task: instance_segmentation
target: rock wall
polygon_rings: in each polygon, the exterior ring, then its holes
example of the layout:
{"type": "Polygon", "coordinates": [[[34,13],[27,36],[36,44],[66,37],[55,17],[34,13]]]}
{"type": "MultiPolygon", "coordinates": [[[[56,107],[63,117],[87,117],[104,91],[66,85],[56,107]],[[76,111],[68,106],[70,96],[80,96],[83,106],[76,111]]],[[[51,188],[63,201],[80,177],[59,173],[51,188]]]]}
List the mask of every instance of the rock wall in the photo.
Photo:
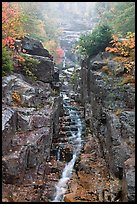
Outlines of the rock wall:
{"type": "Polygon", "coordinates": [[[33,70],[37,77],[37,81],[33,81],[29,82],[27,78],[20,73],[14,73],[11,75],[3,77],[2,82],[2,150],[2,159],[3,183],[8,184],[12,184],[19,185],[22,183],[24,183],[26,178],[29,177],[28,172],[29,170],[33,172],[37,175],[38,170],[41,164],[46,164],[50,157],[50,151],[53,137],[57,137],[59,131],[57,127],[59,126],[59,120],[60,112],[62,108],[62,99],[59,95],[59,87],[57,86],[58,91],[55,95],[54,90],[56,86],[59,82],[55,76],[54,78],[54,66],[53,62],[50,58],[50,55],[46,49],[44,50],[43,46],[39,43],[33,39],[33,44],[31,39],[28,44],[28,37],[27,42],[23,41],[24,49],[31,50],[31,55],[26,56],[32,56],[40,61],[40,63],[37,68],[37,70],[33,70]],[[42,51],[46,53],[46,56],[40,56],[38,52],[36,57],[36,48],[40,50],[41,49],[40,55],[42,51]],[[26,49],[27,44],[29,46],[26,49]]]}
{"type": "MultiPolygon", "coordinates": [[[[117,178],[125,180],[127,183],[128,188],[127,189],[128,194],[127,199],[131,201],[135,199],[135,181],[131,182],[133,179],[134,168],[132,164],[132,171],[130,171],[130,168],[125,170],[125,162],[129,159],[135,157],[135,118],[135,87],[128,83],[121,85],[122,77],[123,67],[108,56],[98,54],[97,56],[87,61],[88,60],[83,61],[81,67],[81,76],[80,91],[81,101],[85,108],[85,118],[91,129],[94,135],[98,138],[100,142],[100,146],[102,150],[102,157],[104,157],[108,165],[109,171],[110,169],[110,174],[114,174],[117,178]],[[111,74],[103,71],[103,67],[107,68],[111,74]],[[126,173],[123,172],[130,172],[130,176],[126,173]]],[[[125,184],[124,186],[123,192],[125,192],[125,184]]]]}

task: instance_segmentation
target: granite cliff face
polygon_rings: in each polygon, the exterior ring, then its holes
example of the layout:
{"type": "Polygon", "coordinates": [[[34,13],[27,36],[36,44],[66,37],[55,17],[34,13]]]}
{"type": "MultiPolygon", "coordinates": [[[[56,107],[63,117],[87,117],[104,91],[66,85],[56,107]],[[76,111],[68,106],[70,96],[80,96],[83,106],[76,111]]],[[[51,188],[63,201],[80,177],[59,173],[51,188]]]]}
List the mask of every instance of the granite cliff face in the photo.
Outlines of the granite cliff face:
{"type": "MultiPolygon", "coordinates": [[[[113,176],[117,180],[119,180],[120,195],[118,200],[127,201],[135,201],[135,167],[134,163],[135,159],[135,91],[134,84],[128,83],[123,84],[121,83],[123,79],[122,77],[123,67],[119,64],[111,59],[108,53],[106,58],[106,53],[102,53],[91,59],[82,61],[80,75],[80,80],[77,81],[78,85],[77,90],[79,98],[83,105],[85,110],[85,118],[87,125],[89,129],[92,133],[92,137],[97,139],[100,151],[101,157],[104,158],[109,174],[113,176]],[[105,73],[103,67],[107,67],[111,74],[105,73]],[[116,71],[116,67],[120,68],[116,71]]],[[[75,200],[73,193],[70,197],[71,202],[75,200]]],[[[117,200],[111,195],[113,201],[117,200]]],[[[82,158],[79,164],[80,166],[82,162],[82,158]]],[[[91,148],[94,143],[88,147],[91,148]]],[[[78,171],[79,176],[81,171],[78,171]]],[[[69,200],[66,196],[66,201],[69,200]]],[[[91,153],[90,149],[89,151],[90,155],[91,153]]],[[[76,195],[78,192],[76,190],[76,195]]],[[[78,179],[78,183],[80,182],[78,179]]]]}
{"type": "Polygon", "coordinates": [[[2,148],[3,188],[3,199],[15,200],[18,198],[14,195],[21,187],[25,192],[24,185],[30,183],[33,187],[32,183],[37,181],[39,174],[39,169],[43,166],[43,172],[41,173],[41,177],[45,177],[44,176],[50,156],[51,147],[53,138],[58,136],[58,132],[59,118],[62,107],[62,99],[59,95],[59,85],[58,87],[59,80],[55,79],[54,74],[55,72],[53,63],[47,50],[42,47],[41,43],[33,39],[26,38],[23,42],[22,49],[26,49],[26,43],[27,45],[27,51],[31,51],[31,55],[27,54],[25,55],[37,58],[39,61],[36,70],[32,70],[37,78],[37,81],[28,80],[22,73],[14,73],[11,75],[3,77],[2,82],[2,142],[2,148]],[[41,56],[41,53],[46,53],[46,56],[41,56]],[[57,85],[56,94],[55,93],[56,84],[57,85]],[[36,53],[36,49],[40,51],[36,53]]]}

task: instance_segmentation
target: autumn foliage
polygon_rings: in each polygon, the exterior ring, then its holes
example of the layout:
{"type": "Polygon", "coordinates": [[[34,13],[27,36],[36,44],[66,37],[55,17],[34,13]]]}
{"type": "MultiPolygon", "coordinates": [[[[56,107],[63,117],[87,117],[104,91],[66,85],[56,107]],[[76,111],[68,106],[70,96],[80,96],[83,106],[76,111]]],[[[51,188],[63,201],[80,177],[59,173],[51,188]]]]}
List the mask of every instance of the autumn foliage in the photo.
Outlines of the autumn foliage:
{"type": "Polygon", "coordinates": [[[135,48],[135,33],[133,33],[129,32],[126,37],[126,38],[120,40],[119,38],[113,35],[112,36],[113,40],[109,43],[112,43],[112,47],[107,47],[106,50],[107,52],[111,52],[119,54],[121,56],[125,57],[130,56],[131,50],[135,48]]]}
{"type": "Polygon", "coordinates": [[[56,50],[56,64],[60,64],[62,61],[62,59],[64,55],[64,50],[60,47],[59,46],[56,50]]]}
{"type": "Polygon", "coordinates": [[[2,44],[3,46],[7,46],[14,49],[14,43],[15,39],[23,37],[25,34],[22,27],[22,17],[20,12],[19,11],[18,7],[16,3],[12,4],[12,6],[7,2],[2,2],[2,44]]]}
{"type": "Polygon", "coordinates": [[[60,64],[62,61],[62,59],[64,55],[64,50],[59,46],[57,44],[54,40],[50,40],[44,43],[44,47],[53,55],[55,63],[58,64],[60,64]]]}
{"type": "MultiPolygon", "coordinates": [[[[11,61],[12,63],[12,68],[14,64],[14,67],[17,66],[18,62],[19,61],[23,60],[21,56],[20,57],[20,53],[16,52],[15,45],[15,41],[16,39],[20,39],[24,37],[25,33],[23,29],[23,21],[21,12],[20,12],[16,3],[13,3],[12,5],[8,2],[2,2],[2,49],[3,53],[2,64],[3,74],[5,74],[11,71],[11,61]],[[9,54],[10,52],[10,56],[9,54]]],[[[13,68],[12,69],[13,71],[13,68]]]]}
{"type": "Polygon", "coordinates": [[[119,38],[113,35],[112,38],[114,39],[110,42],[112,43],[112,47],[108,47],[107,46],[106,51],[111,53],[115,53],[117,54],[113,56],[113,60],[118,62],[124,67],[125,73],[123,76],[124,77],[121,83],[121,85],[125,84],[130,83],[134,84],[135,82],[135,48],[135,33],[128,32],[126,38],[120,40],[119,38]]]}

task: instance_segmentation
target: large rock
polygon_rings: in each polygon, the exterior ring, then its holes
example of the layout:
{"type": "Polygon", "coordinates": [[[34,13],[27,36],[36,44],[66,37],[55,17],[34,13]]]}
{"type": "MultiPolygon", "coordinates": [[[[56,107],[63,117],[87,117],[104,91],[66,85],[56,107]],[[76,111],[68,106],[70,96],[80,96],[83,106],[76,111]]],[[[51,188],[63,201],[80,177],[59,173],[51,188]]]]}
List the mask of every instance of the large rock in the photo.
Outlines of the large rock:
{"type": "MultiPolygon", "coordinates": [[[[18,115],[18,120],[16,125],[19,132],[15,134],[10,138],[11,146],[10,145],[11,151],[7,153],[9,154],[4,156],[2,160],[3,162],[3,178],[5,183],[11,183],[13,184],[22,182],[27,169],[33,168],[34,169],[38,168],[39,165],[49,159],[50,155],[50,150],[53,136],[53,132],[57,135],[59,130],[55,127],[58,126],[59,121],[60,101],[58,98],[55,103],[54,98],[51,98],[51,106],[46,109],[46,106],[38,111],[31,108],[30,110],[23,108],[19,111],[19,108],[14,107],[18,115]]],[[[9,121],[9,119],[6,120],[9,121]]]]}
{"type": "Polygon", "coordinates": [[[26,168],[33,168],[38,166],[48,158],[50,153],[50,149],[52,138],[52,136],[50,128],[43,127],[35,131],[28,132],[26,133],[16,134],[16,144],[14,143],[12,149],[13,147],[13,152],[7,156],[4,156],[2,162],[3,160],[3,169],[4,181],[7,183],[11,183],[22,182],[23,178],[24,173],[25,175],[26,168]]]}
{"type": "Polygon", "coordinates": [[[22,46],[21,47],[22,52],[24,50],[26,50],[27,53],[33,55],[37,55],[51,58],[52,56],[50,55],[48,50],[46,48],[45,50],[41,42],[40,41],[30,37],[24,37],[22,41],[21,42],[22,46]]]}
{"type": "MultiPolygon", "coordinates": [[[[46,83],[47,84],[40,82],[42,83],[37,83],[34,85],[29,84],[31,83],[26,82],[24,78],[21,77],[23,76],[16,74],[12,75],[3,77],[2,84],[2,92],[3,102],[7,104],[8,105],[15,105],[27,107],[35,107],[40,106],[45,103],[45,100],[49,97],[51,93],[51,89],[50,84],[46,83]],[[19,100],[17,98],[18,96],[19,100]]],[[[47,76],[49,76],[48,73],[47,76]]],[[[43,75],[44,77],[44,74],[43,75]]]]}
{"type": "Polygon", "coordinates": [[[36,92],[35,88],[26,82],[25,82],[21,76],[22,75],[9,75],[11,76],[7,76],[3,77],[2,84],[2,95],[4,103],[6,103],[8,105],[13,105],[17,103],[18,105],[29,106],[30,106],[31,101],[33,101],[36,94],[36,92]],[[15,96],[14,98],[14,95],[17,95],[17,97],[15,96]],[[16,98],[19,97],[19,100],[16,98]]]}
{"type": "Polygon", "coordinates": [[[33,83],[33,85],[25,81],[25,79],[22,75],[18,74],[14,74],[12,75],[4,77],[2,82],[3,88],[3,103],[12,107],[11,109],[7,106],[3,105],[2,119],[3,155],[2,161],[3,175],[3,180],[5,183],[9,183],[13,184],[22,182],[26,173],[26,170],[31,168],[36,171],[40,164],[45,162],[49,159],[50,155],[50,150],[53,136],[53,132],[56,137],[57,137],[59,129],[59,120],[60,112],[62,105],[62,98],[59,96],[52,96],[52,90],[49,83],[44,83],[40,81],[33,83]],[[20,101],[16,100],[16,97],[20,99],[20,101]]]}
{"type": "Polygon", "coordinates": [[[53,82],[54,76],[54,65],[52,61],[48,58],[40,56],[33,56],[33,58],[37,59],[39,62],[36,68],[35,67],[32,71],[37,78],[37,80],[47,83],[49,83],[53,82]]]}
{"type": "Polygon", "coordinates": [[[22,183],[25,174],[25,170],[27,166],[27,160],[28,152],[27,147],[22,147],[21,149],[3,157],[2,160],[2,165],[3,181],[5,183],[13,184],[18,183],[22,183]]]}
{"type": "Polygon", "coordinates": [[[81,90],[80,88],[81,96],[81,102],[83,102],[85,109],[85,118],[89,125],[91,130],[94,132],[95,136],[99,139],[102,152],[102,156],[104,156],[109,167],[111,172],[120,179],[122,178],[123,168],[124,162],[129,158],[134,155],[135,149],[135,119],[134,115],[135,101],[135,88],[129,84],[125,84],[121,85],[123,79],[122,75],[124,72],[124,70],[120,63],[112,61],[110,56],[104,56],[99,54],[93,58],[89,61],[84,60],[81,66],[81,90]],[[104,67],[110,71],[107,73],[101,68],[104,67]]]}
{"type": "MultiPolygon", "coordinates": [[[[48,127],[52,124],[50,124],[51,117],[50,119],[49,115],[45,115],[45,111],[42,109],[41,109],[38,111],[35,110],[31,108],[29,113],[28,110],[18,110],[17,116],[18,120],[17,125],[17,130],[20,132],[24,132],[36,129],[37,128],[48,127]]],[[[16,109],[15,107],[14,109],[16,109]]],[[[46,106],[45,107],[46,109],[46,106]]],[[[50,111],[49,112],[50,114],[50,111]]]]}
{"type": "Polygon", "coordinates": [[[14,136],[16,131],[17,115],[16,110],[15,112],[12,108],[4,106],[2,108],[2,154],[4,155],[8,153],[11,148],[13,136],[14,136]]]}

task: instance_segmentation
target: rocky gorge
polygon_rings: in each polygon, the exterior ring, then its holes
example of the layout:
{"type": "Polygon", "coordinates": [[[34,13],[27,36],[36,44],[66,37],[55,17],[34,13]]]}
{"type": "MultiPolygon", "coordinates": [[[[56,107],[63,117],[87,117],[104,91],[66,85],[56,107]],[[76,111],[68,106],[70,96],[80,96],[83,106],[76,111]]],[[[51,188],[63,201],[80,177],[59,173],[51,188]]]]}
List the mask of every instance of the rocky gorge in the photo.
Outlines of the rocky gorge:
{"type": "Polygon", "coordinates": [[[122,67],[112,59],[110,55],[105,53],[100,53],[89,61],[83,60],[78,64],[76,64],[77,60],[72,52],[69,54],[69,50],[78,36],[80,29],[75,32],[75,26],[70,30],[64,31],[64,35],[67,36],[62,42],[62,46],[66,51],[65,66],[60,70],[55,66],[51,55],[43,46],[39,41],[25,37],[22,43],[22,49],[27,49],[27,55],[36,59],[40,62],[33,71],[38,80],[34,81],[29,80],[21,73],[17,72],[11,75],[3,77],[2,82],[2,144],[3,202],[62,202],[127,202],[135,200],[135,94],[135,88],[129,83],[121,85],[121,77],[122,67]],[[109,75],[101,69],[106,65],[114,75],[109,75]],[[115,67],[120,67],[116,73],[114,73],[115,67]]]}

